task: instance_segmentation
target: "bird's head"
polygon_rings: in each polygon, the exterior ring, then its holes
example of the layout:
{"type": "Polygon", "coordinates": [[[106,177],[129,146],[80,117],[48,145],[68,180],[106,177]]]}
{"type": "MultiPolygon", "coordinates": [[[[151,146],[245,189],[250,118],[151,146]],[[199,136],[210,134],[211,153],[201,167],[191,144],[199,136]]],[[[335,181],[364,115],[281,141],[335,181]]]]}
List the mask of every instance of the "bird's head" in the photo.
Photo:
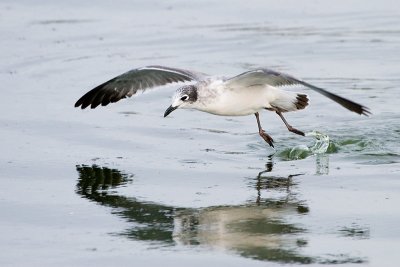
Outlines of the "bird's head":
{"type": "Polygon", "coordinates": [[[197,101],[198,94],[197,91],[197,87],[194,85],[187,85],[177,89],[173,97],[172,98],[172,103],[164,113],[164,117],[168,116],[171,112],[179,108],[190,108],[190,107],[193,103],[197,101]]]}

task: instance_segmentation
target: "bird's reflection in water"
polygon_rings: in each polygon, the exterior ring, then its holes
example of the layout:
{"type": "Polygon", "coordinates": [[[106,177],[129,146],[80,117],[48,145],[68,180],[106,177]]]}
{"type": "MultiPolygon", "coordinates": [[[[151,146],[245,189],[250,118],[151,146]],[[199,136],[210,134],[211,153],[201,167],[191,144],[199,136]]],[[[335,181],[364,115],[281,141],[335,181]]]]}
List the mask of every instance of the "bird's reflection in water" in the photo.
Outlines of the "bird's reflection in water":
{"type": "Polygon", "coordinates": [[[286,263],[309,263],[321,260],[302,254],[302,247],[307,246],[307,241],[304,237],[306,230],[301,226],[289,221],[288,217],[301,216],[309,212],[307,205],[297,199],[291,188],[295,185],[292,174],[286,177],[272,176],[268,175],[272,170],[273,162],[269,161],[266,166],[266,170],[258,174],[256,178],[250,179],[249,186],[255,189],[255,198],[246,203],[235,206],[219,206],[195,209],[187,208],[182,208],[141,201],[133,197],[128,197],[120,195],[113,189],[133,181],[133,177],[125,174],[115,169],[95,166],[76,166],[79,176],[76,192],[80,195],[99,204],[113,208],[113,213],[124,218],[132,223],[132,227],[119,234],[131,239],[144,241],[157,242],[163,245],[179,245],[192,246],[199,245],[232,251],[246,257],[262,260],[286,263]],[[261,195],[267,193],[268,197],[262,199],[261,195]]]}

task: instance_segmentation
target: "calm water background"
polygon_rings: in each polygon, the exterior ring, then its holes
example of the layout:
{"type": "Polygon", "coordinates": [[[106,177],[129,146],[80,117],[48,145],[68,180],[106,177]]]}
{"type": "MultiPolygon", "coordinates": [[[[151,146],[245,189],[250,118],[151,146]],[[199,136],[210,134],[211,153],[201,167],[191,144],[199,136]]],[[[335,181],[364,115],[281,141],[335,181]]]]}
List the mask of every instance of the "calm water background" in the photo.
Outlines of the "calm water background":
{"type": "Polygon", "coordinates": [[[396,1],[207,1],[18,1],[2,0],[0,4],[0,74],[2,101],[0,108],[0,179],[2,186],[0,193],[0,266],[175,266],[261,266],[287,263],[332,264],[362,264],[374,266],[397,266],[400,241],[400,122],[399,117],[400,93],[400,4],[396,1]],[[165,120],[161,115],[169,104],[173,86],[104,108],[84,111],[73,108],[74,101],[92,87],[129,69],[150,64],[156,64],[187,68],[213,74],[233,75],[255,67],[265,66],[284,71],[357,101],[371,108],[373,115],[368,118],[353,114],[314,92],[308,91],[312,105],[304,111],[286,115],[289,122],[302,131],[320,131],[330,136],[328,153],[316,155],[306,154],[301,148],[316,143],[312,137],[305,138],[289,133],[276,114],[265,112],[261,115],[264,127],[276,140],[276,153],[257,135],[255,117],[219,117],[194,111],[178,110],[165,120]]]}

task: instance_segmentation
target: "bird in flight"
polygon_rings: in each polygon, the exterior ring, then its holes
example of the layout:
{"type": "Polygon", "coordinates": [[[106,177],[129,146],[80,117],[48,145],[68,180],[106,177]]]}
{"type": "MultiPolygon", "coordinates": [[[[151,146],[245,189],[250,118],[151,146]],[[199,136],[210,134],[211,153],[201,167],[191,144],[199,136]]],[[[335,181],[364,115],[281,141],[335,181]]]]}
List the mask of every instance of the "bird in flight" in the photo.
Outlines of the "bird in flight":
{"type": "Polygon", "coordinates": [[[318,87],[283,73],[264,68],[251,70],[230,78],[220,77],[210,77],[205,74],[182,69],[160,66],[147,66],[128,71],[96,87],[85,94],[75,103],[75,107],[87,108],[89,106],[93,109],[100,105],[104,106],[132,96],[138,92],[172,83],[185,82],[195,82],[192,84],[183,86],[177,89],[172,99],[172,104],[165,110],[164,118],[178,108],[193,109],[221,116],[242,116],[254,114],[256,118],[259,134],[270,146],[274,147],[272,137],[263,130],[259,118],[259,112],[264,109],[275,112],[282,120],[290,132],[304,136],[303,132],[291,126],[284,117],[282,113],[304,109],[308,104],[309,99],[307,95],[286,90],[282,87],[298,85],[309,88],[327,97],[349,110],[361,115],[369,116],[370,112],[368,108],[318,87]]]}

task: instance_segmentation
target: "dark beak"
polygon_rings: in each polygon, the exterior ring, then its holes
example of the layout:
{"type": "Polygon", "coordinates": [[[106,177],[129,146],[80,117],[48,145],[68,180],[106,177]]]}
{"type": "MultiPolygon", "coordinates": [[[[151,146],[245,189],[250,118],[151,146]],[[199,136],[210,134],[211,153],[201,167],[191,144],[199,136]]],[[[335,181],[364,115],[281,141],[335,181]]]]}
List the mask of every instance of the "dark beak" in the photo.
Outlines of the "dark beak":
{"type": "Polygon", "coordinates": [[[171,107],[170,105],[166,111],[165,110],[164,117],[165,117],[169,115],[169,114],[178,108],[179,107],[173,107],[171,104],[171,107]]]}

